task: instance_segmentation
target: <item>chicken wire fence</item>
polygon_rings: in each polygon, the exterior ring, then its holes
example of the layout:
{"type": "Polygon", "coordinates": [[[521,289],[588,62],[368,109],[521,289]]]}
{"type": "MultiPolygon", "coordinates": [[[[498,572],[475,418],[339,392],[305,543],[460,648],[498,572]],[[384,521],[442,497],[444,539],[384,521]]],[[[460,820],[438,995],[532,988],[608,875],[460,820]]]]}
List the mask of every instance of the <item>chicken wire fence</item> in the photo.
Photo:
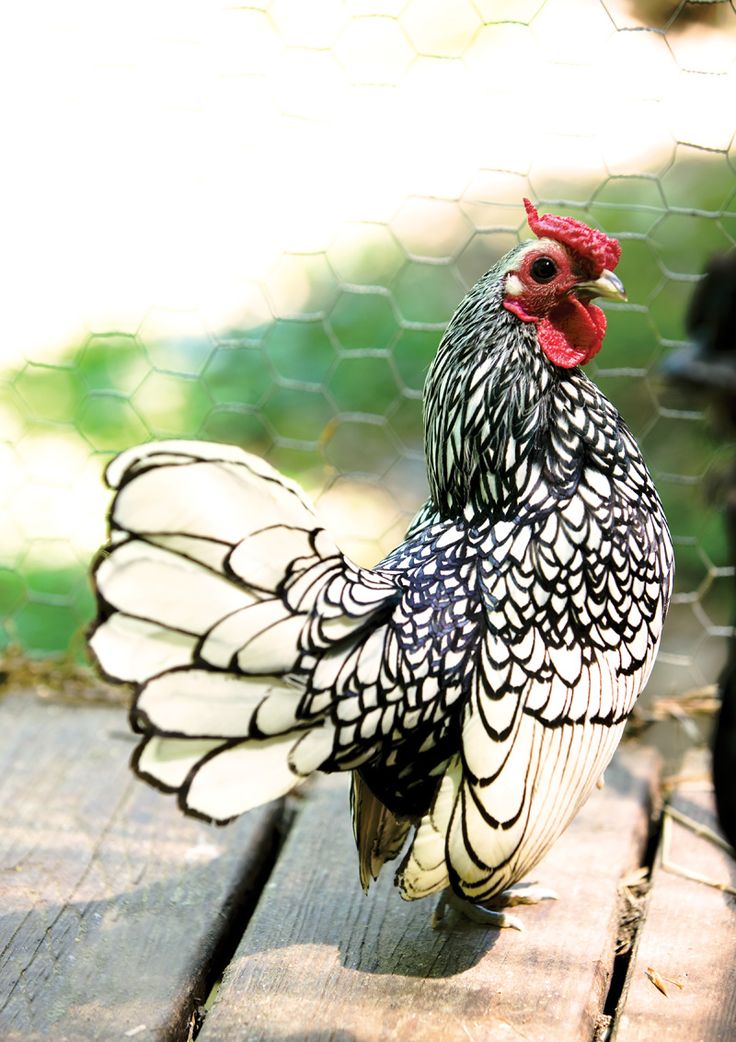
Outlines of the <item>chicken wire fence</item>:
{"type": "Polygon", "coordinates": [[[715,679],[731,624],[733,582],[719,504],[718,477],[734,450],[715,432],[705,403],[667,383],[658,370],[663,357],[684,342],[686,304],[709,256],[732,248],[736,239],[736,11],[732,3],[678,3],[617,0],[364,0],[266,1],[232,7],[151,5],[122,28],[83,12],[44,29],[48,54],[65,47],[24,118],[54,122],[51,138],[35,135],[67,159],[42,182],[33,180],[18,214],[18,270],[31,287],[9,293],[11,318],[0,402],[0,449],[4,522],[0,563],[1,640],[34,655],[80,651],[92,604],[87,575],[90,556],[104,538],[102,466],[118,449],[153,438],[192,437],[232,442],[258,453],[304,484],[345,551],[367,565],[397,544],[425,493],[421,422],[422,381],[446,322],[469,286],[527,231],[520,200],[528,195],[545,211],[570,214],[619,237],[629,304],[609,306],[609,333],[589,373],[617,405],[643,448],[670,519],[679,561],[676,593],[650,692],[680,692],[715,679]]]}

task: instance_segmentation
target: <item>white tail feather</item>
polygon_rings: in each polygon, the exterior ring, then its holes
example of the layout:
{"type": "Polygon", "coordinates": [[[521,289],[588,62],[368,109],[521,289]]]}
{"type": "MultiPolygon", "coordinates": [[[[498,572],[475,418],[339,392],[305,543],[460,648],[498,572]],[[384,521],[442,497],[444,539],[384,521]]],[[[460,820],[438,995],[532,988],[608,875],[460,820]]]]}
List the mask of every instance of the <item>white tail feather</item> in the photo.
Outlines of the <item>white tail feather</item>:
{"type": "Polygon", "coordinates": [[[289,752],[300,735],[288,734],[267,741],[247,742],[229,748],[200,764],[183,796],[187,810],[216,821],[226,821],[259,805],[286,794],[301,780],[294,772],[288,762],[289,752]]]}
{"type": "Polygon", "coordinates": [[[371,579],[365,594],[351,592],[362,576],[316,523],[314,512],[301,490],[259,459],[228,446],[183,442],[165,442],[128,450],[109,465],[108,480],[118,491],[111,510],[111,540],[95,574],[104,613],[89,641],[103,671],[113,679],[138,683],[131,719],[145,737],[135,760],[139,774],[167,790],[177,790],[184,809],[220,822],[285,793],[334,754],[335,726],[325,717],[331,701],[314,696],[306,711],[298,671],[300,656],[315,635],[320,649],[350,634],[394,591],[391,583],[371,579]]]}
{"type": "Polygon", "coordinates": [[[102,670],[110,677],[128,683],[142,683],[148,678],[164,671],[188,664],[192,661],[196,643],[195,637],[165,628],[158,624],[124,615],[116,612],[98,627],[87,642],[102,670]]]}
{"type": "MultiPolygon", "coordinates": [[[[314,552],[312,546],[312,530],[297,528],[290,529],[282,524],[254,532],[241,540],[229,556],[228,565],[232,572],[250,584],[269,592],[275,592],[278,586],[284,580],[284,561],[299,562],[302,568],[321,559],[314,552]]],[[[337,548],[333,546],[332,552],[337,553],[337,548]]]]}
{"type": "Polygon", "coordinates": [[[150,620],[170,629],[197,635],[205,633],[222,618],[254,602],[254,596],[225,578],[173,552],[136,540],[130,540],[116,547],[112,553],[101,561],[96,573],[97,586],[107,603],[124,614],[150,620]]]}
{"type": "Polygon", "coordinates": [[[280,695],[277,727],[274,712],[269,715],[270,728],[267,733],[278,734],[293,729],[297,724],[296,713],[301,692],[281,684],[277,678],[250,678],[192,668],[168,672],[149,681],[143,688],[137,700],[136,709],[147,718],[147,723],[159,733],[183,737],[245,738],[260,729],[259,719],[263,707],[275,693],[280,695]]]}
{"type": "Polygon", "coordinates": [[[138,772],[161,787],[171,791],[179,790],[185,783],[190,773],[202,759],[218,748],[225,748],[221,739],[200,739],[196,740],[151,736],[137,749],[136,766],[138,772]]]}

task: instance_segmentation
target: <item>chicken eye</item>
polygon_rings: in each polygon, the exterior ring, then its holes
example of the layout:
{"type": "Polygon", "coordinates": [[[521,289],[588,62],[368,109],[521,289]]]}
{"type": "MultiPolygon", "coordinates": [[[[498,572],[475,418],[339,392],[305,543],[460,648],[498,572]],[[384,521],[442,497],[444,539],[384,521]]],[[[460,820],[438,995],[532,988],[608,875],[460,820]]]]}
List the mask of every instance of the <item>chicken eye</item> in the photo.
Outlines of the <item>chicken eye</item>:
{"type": "Polygon", "coordinates": [[[556,263],[550,258],[546,256],[536,258],[531,266],[530,271],[532,278],[539,283],[548,283],[557,273],[558,269],[556,263]]]}

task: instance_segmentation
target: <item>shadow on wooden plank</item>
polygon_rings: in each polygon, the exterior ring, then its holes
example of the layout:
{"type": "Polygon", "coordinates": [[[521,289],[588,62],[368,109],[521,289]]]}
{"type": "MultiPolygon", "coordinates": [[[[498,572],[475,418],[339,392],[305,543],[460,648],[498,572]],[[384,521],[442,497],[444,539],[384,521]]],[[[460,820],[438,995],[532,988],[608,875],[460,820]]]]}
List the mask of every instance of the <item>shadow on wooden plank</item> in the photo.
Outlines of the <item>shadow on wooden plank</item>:
{"type": "Polygon", "coordinates": [[[592,1038],[610,980],[618,921],[618,883],[640,860],[647,836],[650,793],[657,770],[652,756],[625,752],[607,777],[607,788],[595,794],[533,876],[558,891],[561,900],[519,910],[526,931],[494,931],[453,917],[433,931],[429,922],[434,902],[403,903],[393,887],[391,865],[367,897],[360,891],[344,779],[330,778],[316,785],[295,824],[201,1034],[201,1042],[248,1040],[393,1040],[417,1038],[440,1042],[526,1039],[568,1042],[592,1038]]]}
{"type": "Polygon", "coordinates": [[[127,764],[132,745],[122,710],[45,705],[28,696],[3,699],[0,706],[0,1033],[3,1042],[51,1038],[55,1042],[134,1037],[140,1042],[185,1037],[190,1010],[207,997],[212,966],[232,930],[241,932],[258,890],[276,837],[280,811],[276,805],[256,812],[225,830],[183,817],[173,801],[133,778],[127,764]]]}

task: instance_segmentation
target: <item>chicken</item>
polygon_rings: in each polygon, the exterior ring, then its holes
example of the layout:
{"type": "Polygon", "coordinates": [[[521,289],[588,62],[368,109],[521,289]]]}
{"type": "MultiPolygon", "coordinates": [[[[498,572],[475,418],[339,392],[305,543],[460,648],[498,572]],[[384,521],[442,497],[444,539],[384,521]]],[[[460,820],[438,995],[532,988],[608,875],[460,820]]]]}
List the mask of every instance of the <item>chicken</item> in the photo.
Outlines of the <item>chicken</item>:
{"type": "Polygon", "coordinates": [[[662,507],[635,441],[618,413],[580,368],[601,348],[607,320],[592,298],[626,299],[613,270],[620,256],[619,243],[571,218],[543,216],[525,199],[530,227],[538,238],[518,245],[476,283],[450,321],[426,381],[424,405],[429,498],[411,525],[404,542],[373,569],[358,567],[341,553],[299,488],[263,461],[232,446],[182,441],[158,442],[129,449],[111,463],[106,476],[115,493],[110,514],[110,540],[94,566],[99,614],[88,641],[101,672],[112,681],[135,684],[131,724],[142,737],[132,763],[139,776],[177,797],[182,810],[220,824],[287,791],[313,771],[352,771],[352,812],[363,887],[410,841],[395,878],[404,899],[447,891],[453,903],[488,909],[497,925],[517,925],[493,909],[514,899],[509,894],[563,831],[607,766],[654,661],[673,583],[672,545],[662,507]]]}
{"type": "MultiPolygon", "coordinates": [[[[690,345],[668,356],[661,368],[671,378],[695,389],[698,394],[713,402],[720,419],[731,438],[736,421],[736,250],[712,258],[691,300],[686,319],[686,326],[690,345]]],[[[736,636],[732,636],[727,664],[719,680],[721,707],[715,727],[713,746],[713,773],[715,794],[720,824],[725,835],[736,852],[736,636]]],[[[732,561],[736,561],[736,466],[733,461],[726,482],[725,511],[732,561]]]]}

